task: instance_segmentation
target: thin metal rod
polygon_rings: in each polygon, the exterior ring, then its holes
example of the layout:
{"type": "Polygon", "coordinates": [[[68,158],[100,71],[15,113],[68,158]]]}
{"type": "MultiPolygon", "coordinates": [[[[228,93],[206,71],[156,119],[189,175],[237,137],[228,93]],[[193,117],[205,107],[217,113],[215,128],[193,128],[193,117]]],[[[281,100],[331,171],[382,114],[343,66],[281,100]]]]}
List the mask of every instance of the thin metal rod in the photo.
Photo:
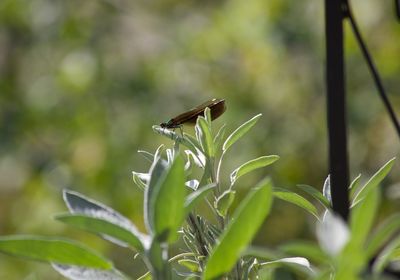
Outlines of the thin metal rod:
{"type": "Polygon", "coordinates": [[[348,196],[349,176],[347,145],[346,110],[344,67],[343,32],[343,13],[341,0],[325,0],[325,18],[326,40],[326,57],[327,101],[328,134],[329,142],[329,159],[331,182],[331,192],[333,208],[343,219],[347,220],[349,209],[349,200],[348,196]]]}
{"type": "Polygon", "coordinates": [[[383,86],[383,84],[376,67],[374,62],[370,54],[358,28],[356,23],[352,12],[348,3],[346,3],[346,14],[349,20],[350,24],[359,46],[366,61],[369,69],[372,76],[381,98],[399,137],[400,139],[400,124],[383,86]]]}

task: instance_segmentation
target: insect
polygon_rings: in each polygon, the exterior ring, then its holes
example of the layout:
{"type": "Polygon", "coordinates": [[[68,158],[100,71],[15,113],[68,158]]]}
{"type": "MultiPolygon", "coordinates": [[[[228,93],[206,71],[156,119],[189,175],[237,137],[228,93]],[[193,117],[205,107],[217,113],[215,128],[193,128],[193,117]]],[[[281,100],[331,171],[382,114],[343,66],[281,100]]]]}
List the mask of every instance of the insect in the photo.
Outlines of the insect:
{"type": "Polygon", "coordinates": [[[210,109],[211,117],[212,121],[217,118],[224,113],[225,109],[226,111],[225,100],[221,99],[214,98],[205,102],[200,105],[189,110],[171,119],[167,122],[164,122],[159,125],[163,128],[172,129],[180,127],[186,123],[195,124],[198,116],[203,115],[204,111],[207,107],[210,109]]]}

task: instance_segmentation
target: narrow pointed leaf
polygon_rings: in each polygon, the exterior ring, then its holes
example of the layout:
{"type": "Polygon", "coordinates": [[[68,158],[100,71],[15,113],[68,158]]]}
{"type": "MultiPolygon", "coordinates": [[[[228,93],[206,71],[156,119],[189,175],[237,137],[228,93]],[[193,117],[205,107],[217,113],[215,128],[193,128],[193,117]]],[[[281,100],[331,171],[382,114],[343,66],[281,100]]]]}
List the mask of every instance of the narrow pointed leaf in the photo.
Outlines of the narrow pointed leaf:
{"type": "Polygon", "coordinates": [[[327,209],[331,208],[330,207],[330,202],[324,197],[322,193],[313,187],[308,185],[301,184],[296,186],[306,192],[313,197],[323,206],[327,209]]]}
{"type": "Polygon", "coordinates": [[[154,216],[154,204],[153,206],[154,201],[151,199],[154,199],[155,193],[159,191],[160,186],[163,182],[165,180],[167,167],[166,162],[159,158],[153,162],[153,164],[150,169],[150,179],[147,186],[145,190],[144,203],[144,219],[146,227],[148,232],[154,235],[154,229],[155,225],[154,216]]]}
{"type": "Polygon", "coordinates": [[[360,190],[363,187],[359,185],[361,184],[360,183],[361,175],[360,173],[351,183],[349,187],[349,196],[350,202],[353,202],[356,195],[360,190]]]}
{"type": "Polygon", "coordinates": [[[350,218],[351,238],[351,243],[357,248],[362,248],[371,229],[375,218],[380,201],[380,189],[374,188],[369,191],[365,198],[352,209],[350,218]]]}
{"type": "Polygon", "coordinates": [[[273,191],[274,196],[282,200],[289,202],[298,206],[302,208],[314,216],[318,219],[319,219],[318,213],[317,210],[313,204],[308,201],[308,200],[301,196],[296,193],[287,190],[282,188],[274,188],[274,193],[273,191]]]}
{"type": "Polygon", "coordinates": [[[323,196],[328,200],[330,205],[332,206],[331,189],[330,179],[330,175],[329,174],[325,180],[323,187],[323,196]]]}
{"type": "Polygon", "coordinates": [[[251,245],[246,248],[242,254],[242,256],[251,256],[261,260],[275,260],[279,258],[281,258],[285,256],[282,252],[274,250],[269,249],[269,248],[251,245]]]}
{"type": "Polygon", "coordinates": [[[385,268],[389,263],[392,260],[398,260],[398,256],[400,245],[400,236],[390,242],[382,251],[377,257],[372,267],[372,269],[375,274],[379,274],[382,273],[385,268]]]}
{"type": "Polygon", "coordinates": [[[141,240],[145,239],[144,235],[137,236],[138,232],[132,232],[128,229],[124,227],[117,224],[111,223],[110,221],[99,218],[95,218],[83,215],[77,214],[62,214],[55,216],[55,220],[56,219],[65,223],[76,227],[80,229],[88,231],[93,233],[98,234],[104,238],[118,245],[125,247],[129,246],[134,249],[140,252],[144,252],[144,246],[141,240]]]}
{"type": "Polygon", "coordinates": [[[196,153],[196,151],[201,151],[201,145],[196,138],[189,134],[185,133],[184,134],[184,140],[183,144],[187,147],[193,152],[196,153]],[[185,144],[186,143],[188,144],[185,144]],[[190,148],[191,147],[193,148],[190,148]]]}
{"type": "Polygon", "coordinates": [[[216,208],[217,212],[221,217],[225,217],[227,214],[229,209],[235,198],[235,196],[236,192],[231,190],[226,190],[221,194],[215,202],[214,207],[216,208]]]}
{"type": "Polygon", "coordinates": [[[183,266],[190,270],[192,272],[198,272],[200,271],[198,262],[194,261],[195,260],[185,259],[180,259],[182,260],[178,260],[178,263],[183,266]]]}
{"type": "Polygon", "coordinates": [[[279,245],[279,250],[291,256],[295,255],[307,258],[314,263],[321,264],[329,264],[330,259],[328,255],[314,242],[306,241],[294,241],[292,242],[287,242],[280,246],[279,245]]]}
{"type": "Polygon", "coordinates": [[[249,161],[243,164],[232,172],[230,176],[231,184],[232,185],[234,184],[237,179],[246,174],[256,169],[264,167],[269,165],[273,163],[279,159],[279,156],[275,155],[272,155],[268,156],[263,156],[249,161]]]}
{"type": "Polygon", "coordinates": [[[380,249],[387,243],[394,234],[400,232],[400,214],[394,214],[394,215],[385,220],[382,225],[379,226],[372,234],[367,243],[366,253],[368,257],[374,256],[378,251],[380,249]]]}
{"type": "Polygon", "coordinates": [[[205,119],[207,123],[211,130],[211,124],[212,120],[211,115],[211,111],[209,107],[206,107],[204,111],[204,119],[205,119]]]}
{"type": "Polygon", "coordinates": [[[219,279],[224,274],[230,271],[243,251],[244,251],[251,241],[268,214],[272,204],[272,188],[270,180],[267,179],[261,182],[258,188],[251,190],[236,210],[226,229],[220,238],[220,242],[215,246],[209,257],[204,274],[204,279],[219,279]]]}
{"type": "Polygon", "coordinates": [[[278,268],[283,266],[287,266],[291,268],[295,271],[308,275],[312,275],[315,273],[314,272],[311,267],[310,263],[306,258],[300,257],[291,257],[287,258],[284,258],[268,262],[264,262],[259,264],[260,269],[265,268],[278,268]]]}
{"type": "MultiPolygon", "coordinates": [[[[65,202],[71,214],[79,214],[83,216],[91,217],[94,219],[100,219],[106,221],[111,224],[117,225],[127,230],[140,239],[142,245],[146,246],[147,242],[146,237],[141,233],[139,231],[134,224],[131,223],[129,219],[113,209],[101,203],[87,197],[77,192],[69,191],[63,191],[63,197],[65,202]]],[[[140,247],[136,247],[139,251],[142,247],[137,244],[140,247]]]]}
{"type": "Polygon", "coordinates": [[[224,123],[224,126],[223,124],[214,138],[213,143],[214,141],[214,145],[216,152],[220,151],[221,147],[222,149],[223,139],[225,135],[226,130],[226,126],[224,123]]]}
{"type": "Polygon", "coordinates": [[[153,217],[154,219],[154,232],[158,241],[175,241],[177,238],[177,230],[181,225],[184,218],[184,209],[185,191],[186,193],[185,184],[184,163],[181,157],[177,156],[171,166],[165,172],[166,174],[155,187],[155,189],[150,199],[151,211],[154,211],[153,217]]]}
{"type": "Polygon", "coordinates": [[[230,134],[226,140],[223,145],[223,150],[224,152],[228,150],[231,146],[245,134],[253,127],[261,116],[263,114],[259,114],[254,117],[240,126],[233,132],[230,134]]]}
{"type": "Polygon", "coordinates": [[[207,195],[216,185],[214,183],[209,185],[202,187],[191,193],[186,197],[184,206],[186,214],[187,213],[189,213],[196,205],[196,204],[202,200],[204,200],[207,195]]]}
{"type": "Polygon", "coordinates": [[[137,280],[152,280],[152,277],[150,272],[148,272],[138,278],[137,280]]]}
{"type": "Polygon", "coordinates": [[[209,125],[203,117],[199,117],[197,120],[197,123],[195,128],[198,141],[201,143],[203,150],[206,155],[210,157],[214,157],[215,153],[213,140],[210,129],[209,125]]]}
{"type": "Polygon", "coordinates": [[[395,161],[395,158],[393,158],[390,160],[375,173],[370,179],[356,194],[353,200],[352,206],[356,205],[358,203],[367,195],[370,190],[376,188],[387,175],[389,173],[393,166],[395,161]]]}
{"type": "Polygon", "coordinates": [[[18,257],[31,259],[37,261],[52,262],[60,264],[74,265],[102,269],[112,269],[112,263],[102,257],[91,249],[83,245],[71,240],[27,235],[16,235],[14,236],[4,236],[0,237],[0,252],[13,255],[18,257]]]}

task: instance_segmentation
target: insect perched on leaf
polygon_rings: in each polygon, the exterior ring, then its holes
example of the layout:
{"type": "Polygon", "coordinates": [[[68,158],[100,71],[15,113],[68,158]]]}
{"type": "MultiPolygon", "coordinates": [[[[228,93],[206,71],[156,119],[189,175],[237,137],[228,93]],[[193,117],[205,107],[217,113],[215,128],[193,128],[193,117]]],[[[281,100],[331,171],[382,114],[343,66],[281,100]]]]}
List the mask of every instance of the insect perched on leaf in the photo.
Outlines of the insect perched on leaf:
{"type": "Polygon", "coordinates": [[[184,124],[187,123],[191,124],[195,124],[198,116],[203,115],[205,110],[207,107],[210,109],[211,119],[213,120],[217,118],[224,113],[225,109],[226,111],[225,100],[223,99],[219,99],[215,98],[203,103],[202,104],[187,111],[171,119],[167,122],[164,122],[159,125],[163,128],[172,129],[180,127],[184,124]]]}

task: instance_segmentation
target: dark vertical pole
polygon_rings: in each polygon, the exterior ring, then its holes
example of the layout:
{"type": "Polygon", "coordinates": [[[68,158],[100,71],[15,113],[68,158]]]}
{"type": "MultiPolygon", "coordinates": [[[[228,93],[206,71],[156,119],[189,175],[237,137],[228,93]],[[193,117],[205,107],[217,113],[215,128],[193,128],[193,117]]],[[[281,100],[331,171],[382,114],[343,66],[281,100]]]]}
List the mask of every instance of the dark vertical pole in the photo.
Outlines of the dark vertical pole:
{"type": "Polygon", "coordinates": [[[326,39],[326,53],[327,103],[328,134],[329,142],[329,159],[332,201],[334,211],[339,214],[347,221],[349,206],[348,190],[349,182],[347,147],[345,97],[344,62],[343,39],[343,21],[342,0],[325,0],[325,17],[326,39]]]}

